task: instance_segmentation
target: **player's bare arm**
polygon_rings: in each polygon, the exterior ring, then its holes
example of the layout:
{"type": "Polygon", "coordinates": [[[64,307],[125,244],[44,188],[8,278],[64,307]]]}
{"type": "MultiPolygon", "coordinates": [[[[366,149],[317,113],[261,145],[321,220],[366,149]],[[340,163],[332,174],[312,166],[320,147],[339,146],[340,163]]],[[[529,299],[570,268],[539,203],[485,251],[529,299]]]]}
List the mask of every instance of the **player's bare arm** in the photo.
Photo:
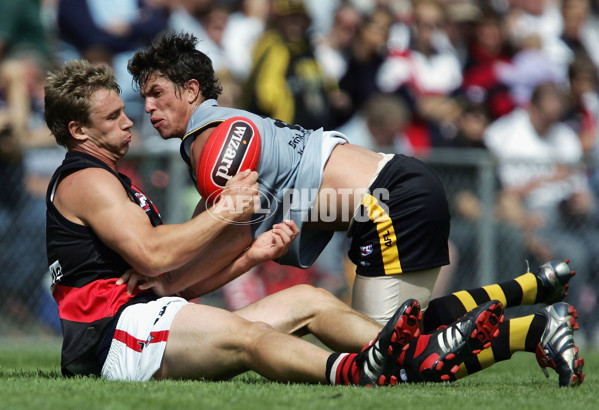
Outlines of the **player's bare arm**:
{"type": "MultiPolygon", "coordinates": [[[[90,227],[106,245],[118,253],[139,272],[149,276],[154,276],[182,266],[189,262],[227,226],[225,216],[229,220],[245,220],[254,212],[253,203],[246,201],[238,201],[244,204],[244,208],[233,210],[223,209],[219,211],[224,218],[215,218],[207,214],[202,214],[183,224],[153,227],[142,209],[130,200],[119,181],[108,172],[98,169],[86,169],[67,176],[58,186],[54,203],[67,219],[90,227]]],[[[244,173],[232,181],[232,185],[239,184],[237,189],[228,191],[226,195],[235,195],[253,196],[257,191],[255,184],[257,177],[256,173],[244,173]]]]}
{"type": "Polygon", "coordinates": [[[167,273],[159,277],[150,278],[131,270],[126,272],[119,280],[117,284],[127,283],[129,292],[137,285],[143,290],[152,288],[158,295],[167,295],[178,294],[188,299],[193,299],[211,292],[215,290],[261,263],[281,257],[288,251],[289,246],[299,233],[299,229],[293,221],[288,220],[283,223],[274,225],[272,229],[259,235],[248,250],[244,252],[223,268],[215,272],[203,263],[202,259],[196,258],[189,264],[181,268],[167,273]]]}
{"type": "MultiPolygon", "coordinates": [[[[248,250],[244,252],[235,259],[228,265],[217,273],[206,277],[182,290],[177,290],[185,283],[179,280],[182,275],[170,284],[170,288],[183,297],[191,299],[207,294],[221,287],[261,263],[272,260],[277,259],[286,254],[292,241],[298,236],[299,230],[296,224],[292,221],[287,220],[283,223],[275,224],[272,229],[259,235],[248,250]]],[[[168,278],[172,278],[177,276],[170,274],[168,278]]]]}

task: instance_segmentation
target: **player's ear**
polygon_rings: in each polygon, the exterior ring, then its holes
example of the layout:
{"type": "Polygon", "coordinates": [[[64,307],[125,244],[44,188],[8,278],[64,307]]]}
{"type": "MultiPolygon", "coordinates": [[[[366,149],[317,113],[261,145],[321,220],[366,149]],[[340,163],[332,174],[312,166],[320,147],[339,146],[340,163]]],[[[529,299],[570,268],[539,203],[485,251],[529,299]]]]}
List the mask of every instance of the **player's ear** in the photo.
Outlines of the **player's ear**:
{"type": "Polygon", "coordinates": [[[68,125],[69,133],[70,131],[71,136],[77,140],[82,141],[86,139],[87,139],[87,135],[83,129],[83,125],[78,121],[70,121],[68,125]]]}
{"type": "Polygon", "coordinates": [[[191,79],[186,82],[184,86],[184,96],[186,100],[190,103],[196,100],[199,96],[201,92],[199,82],[195,79],[191,79]]]}

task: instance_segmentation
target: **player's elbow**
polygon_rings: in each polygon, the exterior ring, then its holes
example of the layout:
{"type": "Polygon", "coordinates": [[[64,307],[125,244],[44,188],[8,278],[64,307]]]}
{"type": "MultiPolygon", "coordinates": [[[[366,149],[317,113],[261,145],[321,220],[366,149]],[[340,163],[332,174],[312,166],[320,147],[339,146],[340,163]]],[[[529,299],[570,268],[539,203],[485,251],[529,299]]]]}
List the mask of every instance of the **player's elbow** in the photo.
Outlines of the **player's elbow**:
{"type": "Polygon", "coordinates": [[[172,269],[172,263],[169,256],[164,254],[163,252],[157,251],[149,247],[145,247],[139,251],[130,263],[131,263],[132,267],[145,276],[158,276],[163,273],[172,269]]]}
{"type": "Polygon", "coordinates": [[[158,276],[163,273],[167,271],[167,269],[161,269],[160,264],[154,263],[149,263],[145,262],[132,263],[132,266],[136,271],[145,276],[153,277],[158,276]]]}

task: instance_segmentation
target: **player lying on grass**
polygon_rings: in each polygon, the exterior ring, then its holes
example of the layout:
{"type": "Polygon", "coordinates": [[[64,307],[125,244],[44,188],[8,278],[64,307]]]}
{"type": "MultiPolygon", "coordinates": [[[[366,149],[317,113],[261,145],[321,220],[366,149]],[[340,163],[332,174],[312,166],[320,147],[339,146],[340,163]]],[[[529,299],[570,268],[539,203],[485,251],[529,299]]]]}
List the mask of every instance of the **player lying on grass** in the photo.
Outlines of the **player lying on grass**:
{"type": "MultiPolygon", "coordinates": [[[[276,381],[365,385],[395,384],[399,381],[449,379],[464,358],[490,346],[503,319],[503,307],[499,301],[491,301],[473,309],[450,326],[429,335],[420,335],[420,304],[412,299],[401,305],[384,328],[373,320],[349,308],[331,296],[308,286],[288,290],[283,296],[263,300],[246,311],[251,320],[221,309],[191,303],[180,297],[161,297],[152,291],[135,288],[129,293],[126,285],[117,283],[119,277],[132,268],[150,277],[181,268],[194,259],[227,224],[224,220],[243,221],[254,213],[253,199],[257,197],[256,173],[243,172],[231,179],[220,201],[215,204],[212,215],[202,214],[183,224],[164,225],[155,206],[125,175],[118,173],[118,161],[128,152],[132,123],[126,115],[113,72],[106,66],[94,66],[85,61],[72,61],[48,76],[45,86],[45,113],[47,123],[58,143],[68,149],[65,159],[52,176],[47,193],[47,254],[53,278],[52,286],[63,328],[61,367],[64,375],[98,375],[111,380],[142,380],[170,378],[222,380],[251,369],[276,381]],[[309,331],[338,352],[334,353],[274,328],[266,322],[296,322],[295,332],[309,331]],[[307,292],[316,315],[298,326],[296,318],[287,319],[280,315],[290,314],[295,294],[305,299],[307,292]],[[240,204],[234,211],[220,202],[240,204]],[[448,335],[453,337],[452,344],[442,344],[448,335]]],[[[247,269],[254,264],[283,255],[298,232],[294,223],[284,223],[259,236],[239,262],[224,269],[247,269]]]]}
{"type": "MultiPolygon", "coordinates": [[[[296,221],[301,233],[281,262],[305,267],[313,262],[336,229],[348,229],[353,238],[349,256],[358,267],[351,306],[383,324],[407,298],[417,298],[426,312],[423,325],[426,333],[449,324],[481,303],[498,298],[506,307],[542,303],[550,305],[562,300],[573,272],[565,262],[556,261],[507,282],[456,293],[428,302],[441,265],[448,263],[447,242],[449,215],[443,187],[431,169],[416,159],[399,155],[385,156],[351,144],[339,133],[310,130],[242,110],[220,107],[217,102],[220,88],[209,58],[195,48],[198,39],[186,34],[165,34],[156,38],[149,47],[136,53],[129,63],[129,69],[138,84],[153,125],[163,138],[182,138],[181,152],[198,184],[199,189],[209,201],[217,196],[222,184],[245,165],[258,169],[263,213],[255,214],[248,224],[236,224],[223,230],[216,240],[184,271],[170,272],[149,282],[145,286],[160,286],[164,294],[180,293],[189,298],[205,294],[232,280],[242,270],[222,272],[222,268],[243,258],[242,251],[260,234],[288,217],[296,221]],[[333,221],[309,220],[310,215],[337,216],[333,221]],[[296,197],[289,200],[289,191],[296,197]],[[270,207],[263,204],[270,198],[270,207]]],[[[542,367],[551,366],[559,373],[560,385],[576,385],[582,381],[582,364],[573,337],[576,313],[572,306],[560,304],[530,315],[506,321],[492,349],[467,361],[458,376],[474,372],[511,357],[516,350],[536,353],[542,367]]],[[[200,202],[199,211],[208,208],[200,202]]]]}

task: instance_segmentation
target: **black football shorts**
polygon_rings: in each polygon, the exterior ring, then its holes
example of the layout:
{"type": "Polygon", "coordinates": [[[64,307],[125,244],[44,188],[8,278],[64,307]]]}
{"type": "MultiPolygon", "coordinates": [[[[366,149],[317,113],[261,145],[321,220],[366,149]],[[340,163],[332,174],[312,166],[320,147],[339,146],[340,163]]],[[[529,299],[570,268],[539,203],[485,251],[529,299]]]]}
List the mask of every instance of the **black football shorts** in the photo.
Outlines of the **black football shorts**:
{"type": "Polygon", "coordinates": [[[436,173],[426,164],[415,158],[396,154],[383,168],[363,198],[348,234],[353,238],[348,255],[352,262],[357,265],[357,274],[365,276],[376,276],[393,275],[443,266],[449,264],[448,243],[450,224],[450,215],[445,190],[436,173]]]}

